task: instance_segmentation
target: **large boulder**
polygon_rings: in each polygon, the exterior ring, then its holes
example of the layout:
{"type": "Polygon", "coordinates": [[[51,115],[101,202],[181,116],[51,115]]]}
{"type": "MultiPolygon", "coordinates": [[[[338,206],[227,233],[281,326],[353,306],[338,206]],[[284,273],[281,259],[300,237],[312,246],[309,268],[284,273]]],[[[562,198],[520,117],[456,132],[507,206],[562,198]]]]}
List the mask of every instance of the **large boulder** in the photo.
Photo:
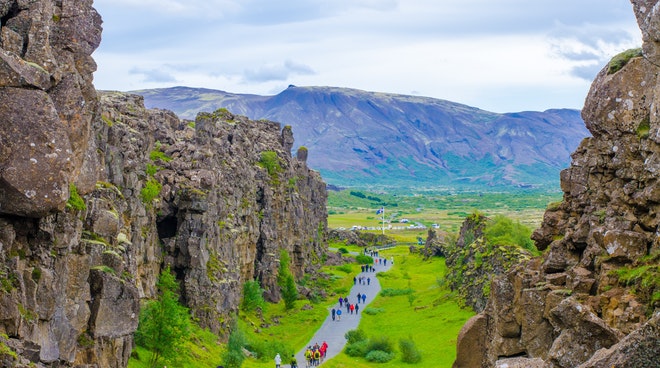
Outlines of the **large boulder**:
{"type": "Polygon", "coordinates": [[[0,136],[0,213],[34,217],[42,217],[54,211],[62,210],[69,196],[70,185],[75,182],[84,193],[90,191],[96,178],[79,178],[80,174],[95,175],[82,169],[90,144],[89,139],[91,122],[96,112],[97,98],[92,82],[92,74],[97,68],[90,54],[99,46],[101,35],[101,18],[92,7],[92,0],[69,0],[65,1],[45,0],[28,1],[6,0],[1,3],[0,46],[0,136]]]}

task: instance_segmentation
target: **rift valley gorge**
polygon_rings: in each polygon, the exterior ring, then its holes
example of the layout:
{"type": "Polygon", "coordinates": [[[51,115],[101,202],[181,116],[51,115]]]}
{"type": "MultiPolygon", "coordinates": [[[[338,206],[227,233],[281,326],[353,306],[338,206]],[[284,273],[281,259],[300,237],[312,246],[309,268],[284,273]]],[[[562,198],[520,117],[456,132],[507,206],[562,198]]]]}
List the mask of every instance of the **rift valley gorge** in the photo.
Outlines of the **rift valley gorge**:
{"type": "MultiPolygon", "coordinates": [[[[329,257],[325,180],[308,165],[309,147],[294,145],[295,128],[265,119],[256,121],[223,108],[200,113],[187,120],[166,109],[146,109],[142,95],[94,90],[93,77],[96,65],[91,55],[101,42],[102,20],[90,0],[0,0],[0,366],[5,367],[126,367],[133,350],[142,301],[156,298],[158,276],[165,267],[171,267],[181,290],[181,301],[199,325],[226,339],[246,281],[258,280],[267,301],[278,302],[282,297],[278,282],[281,251],[290,255],[290,271],[297,281],[310,274],[329,257]]],[[[559,173],[564,200],[546,209],[542,225],[531,236],[542,256],[523,256],[488,275],[472,274],[488,282],[490,293],[470,303],[479,314],[468,321],[458,337],[455,367],[657,367],[660,351],[658,281],[660,185],[660,125],[659,104],[660,6],[657,1],[631,0],[644,40],[643,48],[616,68],[605,67],[594,81],[581,114],[589,134],[572,154],[571,166],[559,173]],[[616,276],[636,269],[654,276],[650,289],[633,281],[626,283],[616,276]]],[[[467,221],[452,249],[430,230],[427,254],[437,251],[461,266],[475,263],[480,223],[467,221]]],[[[496,178],[498,183],[525,184],[524,176],[510,177],[504,168],[496,178]]],[[[551,111],[556,127],[561,116],[574,113],[551,111]]],[[[503,118],[476,111],[490,122],[503,118]]]]}

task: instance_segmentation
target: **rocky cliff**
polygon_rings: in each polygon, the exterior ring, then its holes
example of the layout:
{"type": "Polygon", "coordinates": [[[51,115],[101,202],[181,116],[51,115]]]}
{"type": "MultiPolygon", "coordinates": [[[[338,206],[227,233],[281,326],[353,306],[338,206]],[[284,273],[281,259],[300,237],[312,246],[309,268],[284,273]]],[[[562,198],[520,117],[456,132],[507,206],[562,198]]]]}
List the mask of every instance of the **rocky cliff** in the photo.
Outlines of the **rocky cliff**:
{"type": "Polygon", "coordinates": [[[562,203],[546,211],[542,226],[532,235],[538,248],[545,251],[545,255],[492,282],[490,298],[484,312],[474,317],[464,327],[458,340],[458,355],[454,367],[656,367],[660,358],[660,246],[658,241],[660,198],[658,175],[660,166],[660,129],[658,73],[660,69],[660,3],[656,1],[631,0],[645,42],[641,53],[632,52],[615,60],[598,74],[587,97],[582,116],[593,137],[585,139],[573,154],[571,167],[561,173],[561,184],[564,195],[562,203]]]}
{"type": "Polygon", "coordinates": [[[237,310],[243,281],[258,279],[272,301],[280,298],[276,282],[280,250],[291,254],[291,271],[300,278],[319,261],[325,250],[326,236],[325,185],[317,173],[307,168],[305,148],[292,158],[293,135],[291,129],[269,121],[255,121],[223,111],[200,114],[195,121],[183,121],[169,111],[144,109],[142,97],[118,93],[96,93],[91,82],[95,66],[91,54],[100,41],[101,19],[87,0],[37,0],[29,1],[0,1],[0,365],[4,367],[125,367],[132,348],[141,299],[155,297],[155,283],[163,264],[171,265],[182,287],[182,300],[200,324],[222,335],[230,315],[237,310]]]}

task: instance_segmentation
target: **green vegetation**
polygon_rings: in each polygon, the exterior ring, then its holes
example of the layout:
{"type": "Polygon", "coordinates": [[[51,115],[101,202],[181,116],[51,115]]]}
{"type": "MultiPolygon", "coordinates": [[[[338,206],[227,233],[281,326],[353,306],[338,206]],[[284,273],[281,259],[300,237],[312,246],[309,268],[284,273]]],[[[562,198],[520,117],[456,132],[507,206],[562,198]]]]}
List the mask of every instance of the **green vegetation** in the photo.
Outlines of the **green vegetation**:
{"type": "Polygon", "coordinates": [[[277,182],[279,173],[283,170],[282,169],[279,158],[276,152],[272,151],[262,151],[260,156],[260,160],[258,163],[258,165],[266,169],[268,174],[274,182],[277,182]]]}
{"type": "Polygon", "coordinates": [[[644,139],[649,137],[650,131],[650,117],[646,116],[640,123],[637,128],[636,131],[637,134],[640,139],[644,139]]]}
{"type": "Polygon", "coordinates": [[[298,293],[293,275],[291,273],[289,267],[290,258],[288,252],[283,249],[280,252],[280,261],[278,277],[278,282],[285,304],[287,310],[293,309],[298,298],[298,293]]]}
{"type": "Polygon", "coordinates": [[[155,178],[150,178],[145,184],[140,193],[140,197],[145,204],[150,205],[160,194],[161,188],[162,190],[162,186],[155,178]]]}
{"type": "Polygon", "coordinates": [[[643,56],[642,49],[640,48],[636,48],[634,49],[630,49],[623,52],[614,56],[610,61],[608,65],[608,69],[607,74],[613,74],[622,69],[632,58],[641,57],[643,56]]]}
{"type": "Polygon", "coordinates": [[[501,215],[497,215],[487,222],[484,233],[487,242],[494,245],[516,245],[531,252],[536,255],[541,254],[536,248],[531,238],[532,230],[526,226],[517,221],[514,221],[501,215]]]}
{"type": "Polygon", "coordinates": [[[179,304],[178,283],[168,267],[162,271],[157,284],[159,295],[158,299],[150,302],[143,308],[140,314],[138,329],[135,334],[135,339],[137,344],[151,351],[151,356],[148,361],[150,367],[154,368],[160,365],[161,361],[171,362],[178,356],[189,336],[191,327],[191,321],[187,308],[179,304]]]}
{"type": "Polygon", "coordinates": [[[223,363],[226,368],[240,368],[246,358],[243,352],[243,348],[248,345],[245,335],[239,327],[235,324],[229,336],[227,345],[227,349],[223,355],[222,358],[223,363]]]}
{"type": "Polygon", "coordinates": [[[243,297],[241,305],[241,309],[245,311],[250,312],[255,311],[258,307],[263,309],[266,305],[263,295],[264,289],[262,289],[258,281],[254,280],[252,281],[247,281],[243,286],[243,297]]]}
{"type": "Polygon", "coordinates": [[[150,160],[154,161],[154,162],[158,161],[162,161],[166,163],[172,161],[172,158],[160,150],[160,146],[158,146],[159,148],[151,151],[149,156],[150,160]]]}
{"type": "Polygon", "coordinates": [[[72,182],[69,186],[69,198],[67,202],[66,206],[77,211],[81,211],[86,209],[86,205],[83,199],[79,194],[75,185],[72,182]]]}
{"type": "Polygon", "coordinates": [[[660,307],[660,251],[656,251],[655,253],[641,258],[638,264],[624,267],[611,271],[610,275],[616,276],[620,285],[632,287],[632,291],[639,296],[642,301],[649,303],[649,312],[651,312],[656,308],[660,307]]]}

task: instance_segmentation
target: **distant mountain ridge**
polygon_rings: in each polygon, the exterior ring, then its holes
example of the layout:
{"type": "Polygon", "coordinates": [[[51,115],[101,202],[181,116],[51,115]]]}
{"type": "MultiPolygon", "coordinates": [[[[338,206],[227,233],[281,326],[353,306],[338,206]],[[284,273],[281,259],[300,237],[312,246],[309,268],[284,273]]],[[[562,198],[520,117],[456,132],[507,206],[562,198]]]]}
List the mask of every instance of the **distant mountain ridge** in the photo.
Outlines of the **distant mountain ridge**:
{"type": "Polygon", "coordinates": [[[558,185],[559,171],[569,166],[571,154],[588,132],[578,110],[555,109],[542,112],[494,113],[457,103],[433,98],[372,92],[338,87],[290,87],[275,96],[239,94],[210,89],[179,87],[132,91],[143,96],[147,107],[169,109],[184,118],[192,119],[200,111],[212,112],[220,108],[254,119],[269,119],[292,127],[296,141],[294,148],[305,146],[309,151],[308,165],[319,171],[328,183],[349,186],[371,185],[380,186],[474,186],[507,187],[558,185]]]}

